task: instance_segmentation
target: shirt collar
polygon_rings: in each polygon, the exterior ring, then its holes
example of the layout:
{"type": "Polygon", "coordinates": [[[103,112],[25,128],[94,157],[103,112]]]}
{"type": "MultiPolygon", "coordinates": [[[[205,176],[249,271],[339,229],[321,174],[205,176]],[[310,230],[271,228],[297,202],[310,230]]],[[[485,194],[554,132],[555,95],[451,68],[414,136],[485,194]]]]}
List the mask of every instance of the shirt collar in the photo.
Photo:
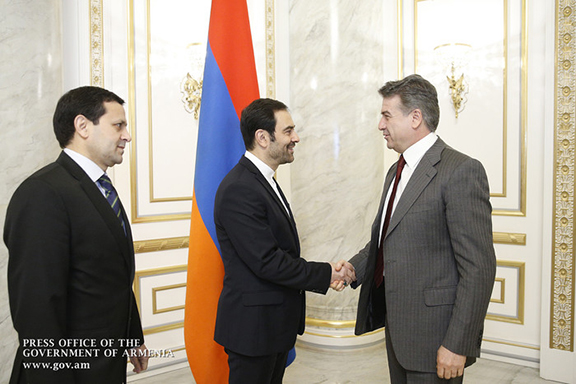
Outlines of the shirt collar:
{"type": "Polygon", "coordinates": [[[434,132],[430,132],[429,134],[414,144],[404,151],[403,155],[407,165],[412,169],[416,167],[426,152],[431,148],[438,138],[434,132]]]}
{"type": "Polygon", "coordinates": [[[74,160],[84,171],[90,178],[95,183],[104,173],[100,167],[94,162],[88,158],[75,151],[68,148],[64,148],[64,152],[74,160]]]}
{"type": "Polygon", "coordinates": [[[252,153],[248,151],[245,152],[245,157],[251,161],[268,181],[272,181],[275,171],[271,168],[261,160],[255,155],[252,153]]]}

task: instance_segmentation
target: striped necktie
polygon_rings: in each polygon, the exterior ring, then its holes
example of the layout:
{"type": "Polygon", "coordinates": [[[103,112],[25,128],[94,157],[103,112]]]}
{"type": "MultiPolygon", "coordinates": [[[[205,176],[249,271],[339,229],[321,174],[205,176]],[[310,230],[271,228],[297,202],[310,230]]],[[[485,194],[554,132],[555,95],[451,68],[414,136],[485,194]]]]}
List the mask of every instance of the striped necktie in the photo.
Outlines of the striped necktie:
{"type": "Polygon", "coordinates": [[[117,193],[109,178],[106,174],[103,174],[98,180],[99,185],[103,188],[105,192],[105,196],[108,202],[112,208],[114,212],[120,221],[125,234],[126,234],[126,230],[124,220],[123,220],[121,208],[119,198],[117,193]]]}

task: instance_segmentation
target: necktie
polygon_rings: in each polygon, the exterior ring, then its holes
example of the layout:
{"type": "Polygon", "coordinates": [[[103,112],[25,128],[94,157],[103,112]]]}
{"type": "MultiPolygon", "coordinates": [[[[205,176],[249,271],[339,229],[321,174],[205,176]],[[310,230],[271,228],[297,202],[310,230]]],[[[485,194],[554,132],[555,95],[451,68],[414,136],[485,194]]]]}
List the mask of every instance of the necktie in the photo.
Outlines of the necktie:
{"type": "Polygon", "coordinates": [[[103,174],[98,180],[99,185],[105,190],[105,196],[108,202],[112,208],[114,212],[120,221],[120,222],[125,234],[126,234],[126,230],[124,221],[122,215],[119,198],[117,193],[109,178],[106,174],[103,174]]]}
{"type": "Polygon", "coordinates": [[[393,187],[387,206],[384,222],[380,239],[380,243],[378,251],[374,280],[376,287],[378,287],[382,284],[383,280],[383,273],[384,269],[383,258],[383,246],[384,240],[389,224],[390,220],[395,197],[401,174],[405,164],[405,160],[401,154],[397,166],[396,175],[393,187]]]}

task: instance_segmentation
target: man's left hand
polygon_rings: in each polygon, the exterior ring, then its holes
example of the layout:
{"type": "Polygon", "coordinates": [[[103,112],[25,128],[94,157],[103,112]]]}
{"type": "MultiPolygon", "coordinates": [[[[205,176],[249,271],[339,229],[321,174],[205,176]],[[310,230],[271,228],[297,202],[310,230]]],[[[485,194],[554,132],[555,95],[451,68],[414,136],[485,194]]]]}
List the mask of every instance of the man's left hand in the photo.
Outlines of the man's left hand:
{"type": "Polygon", "coordinates": [[[134,348],[136,353],[130,353],[130,361],[134,367],[133,372],[139,373],[147,369],[148,365],[149,355],[147,347],[143,343],[140,347],[134,348]]]}
{"type": "Polygon", "coordinates": [[[466,360],[466,356],[459,355],[450,351],[446,348],[441,345],[437,353],[437,373],[438,377],[445,379],[449,379],[462,376],[464,371],[464,368],[466,360]]]}

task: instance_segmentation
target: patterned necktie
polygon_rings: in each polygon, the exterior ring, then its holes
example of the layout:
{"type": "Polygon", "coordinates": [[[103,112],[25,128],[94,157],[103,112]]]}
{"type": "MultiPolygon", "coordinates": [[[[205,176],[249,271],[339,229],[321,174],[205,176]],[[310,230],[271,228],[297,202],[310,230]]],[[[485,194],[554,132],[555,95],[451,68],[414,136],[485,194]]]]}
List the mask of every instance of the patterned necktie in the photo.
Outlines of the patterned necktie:
{"type": "Polygon", "coordinates": [[[106,174],[103,174],[98,180],[99,185],[105,190],[105,196],[108,202],[112,208],[114,212],[120,221],[125,234],[126,236],[126,230],[124,221],[122,215],[119,198],[117,193],[109,178],[106,174]]]}
{"type": "Polygon", "coordinates": [[[376,267],[374,276],[374,280],[376,287],[380,287],[383,281],[384,264],[383,261],[383,245],[385,237],[389,224],[390,220],[395,197],[401,174],[405,164],[405,160],[401,154],[397,166],[396,175],[393,187],[388,203],[383,226],[380,241],[378,252],[376,267]]]}

